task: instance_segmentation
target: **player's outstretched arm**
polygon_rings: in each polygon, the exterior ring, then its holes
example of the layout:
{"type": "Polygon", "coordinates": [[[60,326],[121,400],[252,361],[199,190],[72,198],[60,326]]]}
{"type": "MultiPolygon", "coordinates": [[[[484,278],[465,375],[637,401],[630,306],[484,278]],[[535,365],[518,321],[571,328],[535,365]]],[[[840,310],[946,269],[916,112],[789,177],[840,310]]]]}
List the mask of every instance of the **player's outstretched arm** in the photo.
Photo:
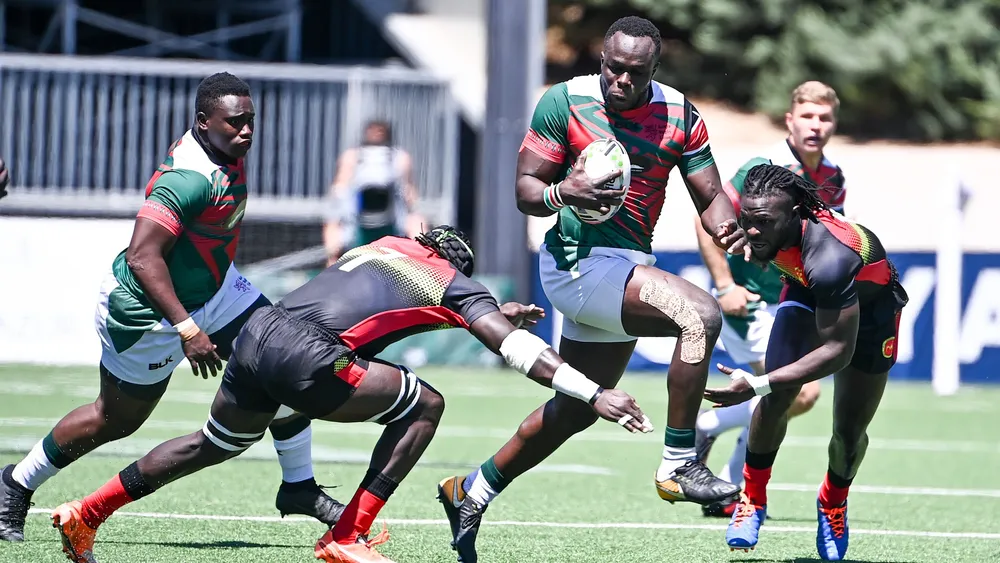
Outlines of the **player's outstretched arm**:
{"type": "Polygon", "coordinates": [[[778,390],[792,388],[817,380],[839,371],[848,366],[854,354],[860,320],[860,307],[857,302],[843,309],[816,308],[815,316],[820,345],[797,361],[768,374],[769,385],[778,390]]]}
{"type": "Polygon", "coordinates": [[[540,384],[556,391],[589,403],[600,417],[620,424],[631,432],[651,432],[653,428],[633,398],[625,392],[615,389],[605,390],[568,364],[546,343],[526,330],[515,328],[502,311],[495,311],[480,317],[470,325],[469,330],[487,347],[504,358],[508,365],[540,384]]]}
{"type": "Polygon", "coordinates": [[[742,403],[757,395],[766,395],[776,390],[794,389],[806,383],[820,379],[844,369],[852,359],[856,343],[860,314],[860,306],[856,302],[842,309],[816,308],[815,316],[820,345],[797,361],[766,374],[758,376],[746,372],[719,365],[720,371],[734,379],[729,386],[721,389],[706,389],[705,398],[721,406],[727,406],[742,403]]]}

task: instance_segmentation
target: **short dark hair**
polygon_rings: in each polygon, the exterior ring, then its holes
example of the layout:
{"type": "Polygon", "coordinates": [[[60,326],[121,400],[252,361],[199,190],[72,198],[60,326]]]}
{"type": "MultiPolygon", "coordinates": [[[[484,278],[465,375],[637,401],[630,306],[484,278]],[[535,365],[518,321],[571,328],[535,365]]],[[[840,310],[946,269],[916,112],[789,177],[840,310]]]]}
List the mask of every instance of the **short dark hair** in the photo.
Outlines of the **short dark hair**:
{"type": "Polygon", "coordinates": [[[817,195],[819,187],[804,177],[796,174],[784,166],[769,164],[758,164],[749,170],[744,181],[743,197],[766,197],[780,192],[787,193],[792,199],[795,204],[803,206],[803,212],[815,219],[814,213],[820,211],[828,209],[828,205],[817,195]]]}
{"type": "Polygon", "coordinates": [[[625,16],[614,22],[608,29],[604,41],[606,46],[612,37],[619,32],[634,38],[647,37],[651,38],[654,44],[655,56],[658,60],[661,52],[661,37],[658,29],[650,20],[637,16],[625,16]]]}
{"type": "Polygon", "coordinates": [[[231,95],[240,96],[250,96],[250,88],[248,84],[238,77],[227,72],[220,72],[204,78],[199,84],[197,89],[195,106],[198,113],[210,114],[215,108],[217,103],[220,98],[231,95]]]}

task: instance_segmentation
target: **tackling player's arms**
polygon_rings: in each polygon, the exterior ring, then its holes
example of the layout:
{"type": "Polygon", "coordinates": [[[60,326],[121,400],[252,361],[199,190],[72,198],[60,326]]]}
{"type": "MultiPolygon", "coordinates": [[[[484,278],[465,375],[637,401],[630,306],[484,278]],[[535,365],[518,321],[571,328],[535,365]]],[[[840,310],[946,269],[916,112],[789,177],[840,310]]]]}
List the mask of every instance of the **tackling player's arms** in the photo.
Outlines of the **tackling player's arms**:
{"type": "Polygon", "coordinates": [[[469,331],[489,349],[503,357],[507,364],[541,385],[590,404],[597,415],[606,420],[617,422],[631,432],[651,432],[653,428],[632,397],[622,391],[614,389],[605,390],[565,362],[541,339],[525,330],[516,328],[508,319],[508,315],[517,316],[518,308],[507,308],[514,305],[523,310],[529,307],[518,304],[505,304],[502,310],[494,311],[478,318],[469,327],[469,331]]]}

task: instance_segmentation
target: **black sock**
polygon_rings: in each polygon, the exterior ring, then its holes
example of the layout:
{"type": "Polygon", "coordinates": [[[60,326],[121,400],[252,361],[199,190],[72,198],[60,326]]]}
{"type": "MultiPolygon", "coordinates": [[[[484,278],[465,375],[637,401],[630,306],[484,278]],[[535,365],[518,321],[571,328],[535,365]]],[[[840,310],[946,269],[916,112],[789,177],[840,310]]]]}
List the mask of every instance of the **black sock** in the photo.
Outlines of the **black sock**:
{"type": "Polygon", "coordinates": [[[139,470],[137,466],[137,462],[134,462],[119,473],[119,477],[126,492],[134,502],[156,491],[155,489],[147,483],[139,470]]]}
{"type": "Polygon", "coordinates": [[[746,452],[746,465],[754,469],[762,470],[772,467],[775,461],[777,453],[777,450],[767,453],[755,453],[749,450],[749,447],[746,452]]]}
{"type": "Polygon", "coordinates": [[[850,487],[853,481],[853,478],[849,479],[841,477],[835,473],[832,469],[828,468],[827,477],[829,483],[835,487],[842,489],[845,489],[850,487]]]}

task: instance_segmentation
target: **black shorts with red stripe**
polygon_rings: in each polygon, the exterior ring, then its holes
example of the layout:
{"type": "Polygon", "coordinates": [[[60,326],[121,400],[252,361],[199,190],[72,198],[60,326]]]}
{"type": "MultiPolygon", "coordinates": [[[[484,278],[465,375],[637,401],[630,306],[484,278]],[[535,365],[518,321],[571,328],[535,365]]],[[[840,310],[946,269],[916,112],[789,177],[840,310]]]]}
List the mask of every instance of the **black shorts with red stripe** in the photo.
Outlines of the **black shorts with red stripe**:
{"type": "MultiPolygon", "coordinates": [[[[859,327],[854,354],[850,363],[851,366],[865,373],[875,374],[887,372],[896,363],[898,331],[901,313],[908,300],[906,293],[899,284],[893,284],[860,305],[859,327]]],[[[811,291],[796,283],[786,283],[781,295],[780,303],[793,303],[815,313],[816,301],[811,291]]]]}
{"type": "Polygon", "coordinates": [[[312,418],[321,418],[335,411],[351,397],[365,376],[369,362],[343,343],[337,336],[317,324],[294,318],[280,305],[261,308],[250,317],[237,339],[223,378],[221,390],[228,400],[241,409],[259,412],[275,412],[281,404],[312,418]]]}

